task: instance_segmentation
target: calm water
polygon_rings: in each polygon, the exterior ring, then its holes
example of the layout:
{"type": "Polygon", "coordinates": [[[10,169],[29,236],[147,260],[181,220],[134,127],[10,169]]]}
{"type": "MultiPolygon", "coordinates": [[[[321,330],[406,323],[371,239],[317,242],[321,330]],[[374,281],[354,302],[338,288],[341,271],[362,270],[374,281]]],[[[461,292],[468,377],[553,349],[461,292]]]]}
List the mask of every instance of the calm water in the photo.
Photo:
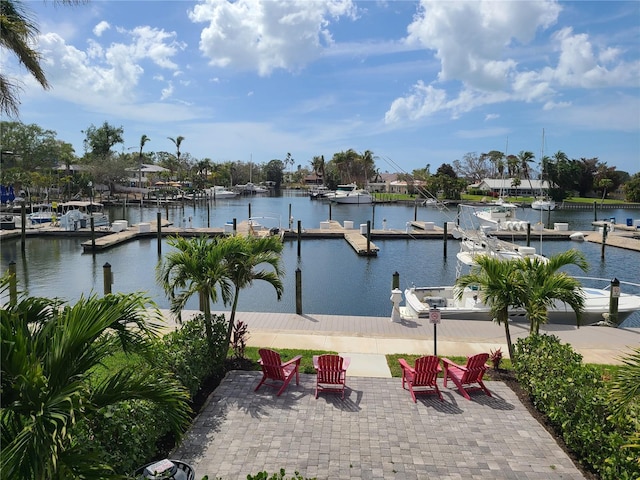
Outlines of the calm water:
{"type": "MultiPolygon", "coordinates": [[[[390,291],[393,272],[399,272],[401,288],[415,284],[424,286],[447,285],[455,281],[457,241],[448,241],[447,256],[443,258],[443,240],[374,240],[380,251],[377,257],[358,257],[343,239],[303,240],[299,259],[296,241],[285,241],[282,259],[286,272],[284,298],[278,303],[273,287],[258,281],[240,294],[239,311],[295,312],[295,269],[300,268],[302,275],[303,313],[388,316],[391,312],[390,291]]],[[[114,275],[113,292],[145,291],[161,308],[169,308],[165,293],[155,283],[155,268],[158,262],[156,239],[134,241],[94,255],[82,253],[81,243],[87,238],[34,238],[27,241],[25,257],[20,254],[20,240],[3,242],[0,266],[4,272],[11,260],[16,262],[20,288],[34,295],[63,298],[73,302],[81,296],[103,292],[103,265],[108,262],[114,275]]],[[[311,201],[305,196],[243,198],[211,204],[208,210],[202,205],[170,208],[169,220],[179,227],[200,226],[220,227],[236,218],[238,222],[248,218],[250,205],[252,216],[281,217],[282,227],[288,227],[290,208],[294,227],[301,221],[303,228],[318,228],[321,221],[329,219],[329,204],[321,201],[311,201]]],[[[585,253],[591,267],[588,276],[623,280],[640,284],[640,253],[607,247],[604,261],[600,260],[601,246],[587,242],[549,241],[541,243],[533,237],[531,245],[547,256],[573,247],[585,253]]],[[[331,206],[331,218],[340,222],[353,221],[356,226],[369,220],[375,228],[404,229],[417,213],[413,206],[379,205],[374,206],[336,205],[331,206]]],[[[567,222],[571,230],[592,231],[593,211],[570,212],[554,210],[551,214],[550,222],[567,222]]],[[[111,220],[126,219],[131,223],[155,220],[157,209],[130,206],[125,210],[121,207],[109,211],[111,220]]],[[[417,220],[432,221],[441,226],[447,221],[455,221],[456,212],[418,207],[417,220]]],[[[640,211],[612,210],[598,213],[600,218],[616,217],[619,223],[627,218],[640,218],[640,211]]],[[[548,221],[547,213],[524,209],[518,211],[518,217],[533,222],[548,221]]],[[[640,325],[640,312],[636,314],[624,324],[640,325]]],[[[194,298],[187,307],[196,310],[198,300],[194,298]]],[[[162,251],[166,253],[170,248],[163,242],[162,251]]],[[[215,309],[225,310],[224,306],[220,304],[215,309]]],[[[570,273],[582,275],[578,270],[570,273]]],[[[266,219],[264,225],[272,226],[266,219]]]]}

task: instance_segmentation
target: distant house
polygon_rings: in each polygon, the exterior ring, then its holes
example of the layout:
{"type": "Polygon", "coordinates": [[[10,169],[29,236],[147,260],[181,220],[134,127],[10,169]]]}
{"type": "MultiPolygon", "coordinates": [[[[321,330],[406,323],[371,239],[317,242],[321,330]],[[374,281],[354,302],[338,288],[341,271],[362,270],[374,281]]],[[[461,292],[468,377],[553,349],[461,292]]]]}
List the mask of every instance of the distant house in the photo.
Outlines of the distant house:
{"type": "Polygon", "coordinates": [[[307,175],[304,178],[304,184],[307,185],[319,185],[323,184],[323,180],[322,177],[314,173],[307,175]]]}
{"type": "Polygon", "coordinates": [[[533,179],[529,180],[525,179],[520,179],[520,184],[516,186],[513,178],[496,179],[486,178],[479,182],[468,186],[468,190],[479,190],[489,192],[494,196],[534,196],[539,195],[542,190],[546,191],[549,187],[549,182],[545,180],[533,179]]]}
{"type": "Polygon", "coordinates": [[[160,179],[161,174],[165,172],[169,172],[169,170],[160,166],[152,164],[142,164],[140,169],[136,167],[126,169],[126,171],[134,176],[128,177],[128,186],[141,188],[153,184],[160,179]]]}

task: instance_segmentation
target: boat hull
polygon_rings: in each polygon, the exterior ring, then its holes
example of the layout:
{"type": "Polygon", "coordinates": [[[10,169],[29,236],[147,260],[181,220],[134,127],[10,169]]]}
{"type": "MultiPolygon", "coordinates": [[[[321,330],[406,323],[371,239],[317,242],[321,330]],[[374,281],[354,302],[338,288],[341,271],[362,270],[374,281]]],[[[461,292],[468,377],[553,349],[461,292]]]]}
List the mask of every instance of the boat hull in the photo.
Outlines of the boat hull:
{"type": "MultiPolygon", "coordinates": [[[[415,287],[405,290],[404,295],[406,306],[401,309],[401,317],[406,319],[429,318],[430,309],[434,306],[440,310],[441,318],[453,320],[472,320],[487,321],[493,319],[489,307],[479,299],[479,291],[467,288],[463,292],[461,300],[456,299],[453,285],[443,287],[415,287]]],[[[608,317],[610,300],[610,292],[604,289],[590,288],[583,288],[585,299],[585,307],[580,320],[580,325],[588,325],[602,322],[608,317]]],[[[576,314],[570,306],[562,302],[556,302],[548,311],[548,323],[577,325],[576,314]]],[[[636,311],[640,311],[640,296],[622,293],[618,299],[618,324],[623,321],[636,311]]],[[[512,308],[509,312],[509,318],[513,321],[527,321],[525,310],[512,308]]]]}

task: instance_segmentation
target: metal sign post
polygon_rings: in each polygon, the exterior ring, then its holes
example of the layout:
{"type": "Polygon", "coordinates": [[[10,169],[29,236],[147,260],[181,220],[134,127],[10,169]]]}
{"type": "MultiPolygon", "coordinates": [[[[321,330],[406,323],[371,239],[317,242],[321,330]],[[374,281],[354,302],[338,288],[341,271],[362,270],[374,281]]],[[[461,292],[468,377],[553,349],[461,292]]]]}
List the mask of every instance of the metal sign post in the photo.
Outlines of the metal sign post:
{"type": "Polygon", "coordinates": [[[437,356],[437,326],[441,321],[441,312],[438,308],[434,307],[429,311],[429,321],[434,327],[434,355],[437,356]]]}

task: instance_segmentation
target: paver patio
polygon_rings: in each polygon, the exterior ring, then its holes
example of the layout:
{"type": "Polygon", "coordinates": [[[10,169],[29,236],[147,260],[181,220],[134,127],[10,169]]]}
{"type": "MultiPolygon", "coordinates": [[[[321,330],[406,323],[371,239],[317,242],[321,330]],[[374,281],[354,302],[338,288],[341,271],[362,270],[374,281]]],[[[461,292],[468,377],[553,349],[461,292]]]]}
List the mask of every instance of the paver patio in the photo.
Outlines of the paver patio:
{"type": "Polygon", "coordinates": [[[292,382],[281,397],[276,397],[274,389],[263,388],[257,392],[253,391],[261,376],[260,372],[233,371],[221,382],[172,457],[190,463],[196,470],[196,480],[208,475],[209,479],[246,479],[247,474],[255,474],[263,470],[273,473],[284,467],[289,475],[298,470],[302,476],[323,479],[512,479],[516,480],[583,479],[582,475],[552,437],[527,411],[507,385],[501,382],[487,382],[493,398],[477,391],[469,402],[454,389],[442,389],[445,401],[441,402],[436,396],[420,396],[415,405],[407,391],[402,389],[400,378],[369,378],[348,376],[345,400],[334,394],[323,394],[316,400],[314,396],[315,379],[313,375],[301,374],[300,386],[292,382]]]}

